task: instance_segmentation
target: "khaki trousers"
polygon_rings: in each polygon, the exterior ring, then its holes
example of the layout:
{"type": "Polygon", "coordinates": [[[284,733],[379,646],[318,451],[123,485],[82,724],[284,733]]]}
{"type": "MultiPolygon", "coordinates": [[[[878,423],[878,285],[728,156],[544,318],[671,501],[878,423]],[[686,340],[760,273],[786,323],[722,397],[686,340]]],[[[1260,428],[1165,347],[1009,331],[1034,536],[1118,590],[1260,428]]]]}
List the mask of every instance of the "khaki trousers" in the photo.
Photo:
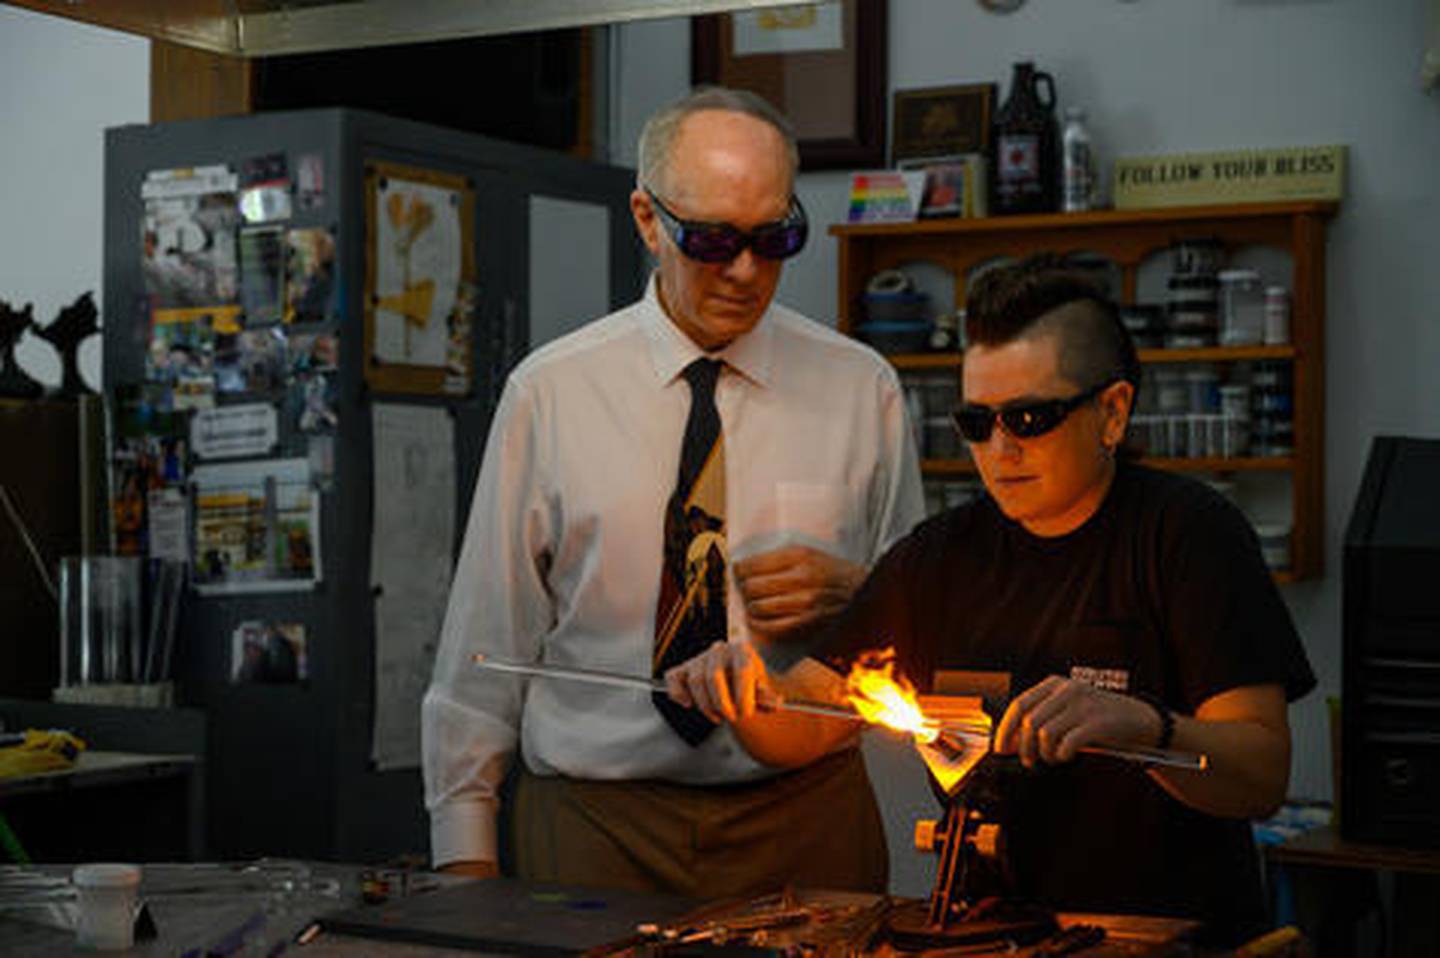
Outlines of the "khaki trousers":
{"type": "Polygon", "coordinates": [[[522,768],[516,785],[512,831],[517,876],[526,880],[673,893],[703,899],[749,896],[789,886],[883,892],[888,888],[888,858],[881,819],[859,749],[852,748],[825,758],[805,768],[757,782],[714,786],[689,786],[657,781],[597,781],[533,775],[522,768]]]}

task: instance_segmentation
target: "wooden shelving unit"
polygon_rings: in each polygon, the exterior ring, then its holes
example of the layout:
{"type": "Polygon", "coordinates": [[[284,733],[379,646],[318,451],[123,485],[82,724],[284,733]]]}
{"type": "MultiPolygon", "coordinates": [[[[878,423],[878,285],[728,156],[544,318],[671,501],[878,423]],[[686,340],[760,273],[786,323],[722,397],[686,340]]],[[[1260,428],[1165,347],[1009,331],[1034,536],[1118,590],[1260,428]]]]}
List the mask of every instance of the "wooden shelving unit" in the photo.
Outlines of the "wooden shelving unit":
{"type": "MultiPolygon", "coordinates": [[[[1281,360],[1292,364],[1294,456],[1275,458],[1179,459],[1149,460],[1156,467],[1190,472],[1235,473],[1260,471],[1289,474],[1292,508],[1291,566],[1276,575],[1283,582],[1317,577],[1323,570],[1324,500],[1324,411],[1325,229],[1338,204],[1308,201],[1146,210],[919,221],[911,223],[840,225],[829,227],[838,244],[838,329],[849,334],[862,319],[862,295],[869,278],[880,271],[919,261],[934,263],[954,277],[957,299],[963,299],[967,278],[976,267],[1000,257],[1021,258],[1040,251],[1093,253],[1107,257],[1120,270],[1122,300],[1134,303],[1139,267],[1150,256],[1162,253],[1181,239],[1215,236],[1231,249],[1246,246],[1269,246],[1289,253],[1292,264],[1290,345],[1141,350],[1143,364],[1224,363],[1281,360]]],[[[959,371],[959,353],[890,356],[896,368],[904,372],[959,371]]],[[[975,475],[969,460],[924,461],[923,468],[928,477],[963,477],[975,475]]]]}

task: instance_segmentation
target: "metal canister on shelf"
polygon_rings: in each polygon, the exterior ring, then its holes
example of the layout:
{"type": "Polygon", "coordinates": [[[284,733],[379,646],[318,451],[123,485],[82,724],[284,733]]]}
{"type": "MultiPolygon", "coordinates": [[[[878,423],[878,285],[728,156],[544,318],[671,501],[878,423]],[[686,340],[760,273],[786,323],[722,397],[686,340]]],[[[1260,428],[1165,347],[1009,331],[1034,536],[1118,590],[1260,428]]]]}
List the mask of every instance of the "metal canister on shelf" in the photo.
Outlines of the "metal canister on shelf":
{"type": "Polygon", "coordinates": [[[1172,272],[1177,276],[1213,276],[1219,269],[1224,257],[1224,244],[1216,237],[1195,237],[1178,241],[1172,248],[1172,272]]]}
{"type": "Polygon", "coordinates": [[[1265,303],[1261,288],[1261,279],[1258,271],[1250,268],[1225,269],[1218,274],[1220,313],[1220,343],[1229,346],[1253,345],[1261,343],[1264,336],[1265,303]]]}
{"type": "Polygon", "coordinates": [[[1287,457],[1294,454],[1293,419],[1277,419],[1257,416],[1252,420],[1250,454],[1259,457],[1287,457]]]}
{"type": "Polygon", "coordinates": [[[1194,413],[1210,413],[1219,411],[1219,376],[1214,366],[1206,363],[1189,366],[1184,373],[1187,395],[1187,410],[1194,413]]]}
{"type": "Polygon", "coordinates": [[[1293,454],[1294,442],[1292,372],[1289,364],[1282,362],[1256,363],[1251,382],[1251,454],[1264,457],[1281,457],[1293,454]]]}
{"type": "Polygon", "coordinates": [[[1156,304],[1121,305],[1118,311],[1122,323],[1130,334],[1132,340],[1137,349],[1160,348],[1164,343],[1165,313],[1164,307],[1156,304]]]}
{"type": "Polygon", "coordinates": [[[1263,342],[1272,345],[1282,345],[1290,342],[1290,301],[1288,289],[1281,286],[1270,286],[1265,289],[1264,300],[1263,342]]]}
{"type": "Polygon", "coordinates": [[[1158,414],[1183,414],[1189,410],[1189,389],[1182,370],[1171,365],[1155,370],[1153,375],[1154,393],[1154,408],[1158,414]]]}
{"type": "Polygon", "coordinates": [[[1251,403],[1251,389],[1249,383],[1231,382],[1219,387],[1220,412],[1222,417],[1224,434],[1221,455],[1228,457],[1244,456],[1248,451],[1250,439],[1251,403]]]}
{"type": "Polygon", "coordinates": [[[1180,348],[1173,340],[1177,337],[1184,337],[1187,344],[1193,340],[1195,346],[1215,345],[1218,325],[1218,280],[1212,275],[1176,275],[1169,278],[1167,298],[1167,347],[1180,348]]]}
{"type": "Polygon", "coordinates": [[[1240,419],[1249,419],[1251,412],[1251,388],[1248,383],[1230,382],[1218,387],[1218,393],[1221,414],[1240,419]]]}

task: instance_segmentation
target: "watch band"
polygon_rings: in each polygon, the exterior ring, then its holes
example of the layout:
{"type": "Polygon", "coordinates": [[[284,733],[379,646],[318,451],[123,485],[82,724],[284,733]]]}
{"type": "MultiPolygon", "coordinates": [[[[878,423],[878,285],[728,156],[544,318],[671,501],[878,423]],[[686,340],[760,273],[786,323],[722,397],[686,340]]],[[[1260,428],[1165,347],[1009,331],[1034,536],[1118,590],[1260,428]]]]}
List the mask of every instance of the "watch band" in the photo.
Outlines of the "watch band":
{"type": "Polygon", "coordinates": [[[1150,706],[1157,714],[1161,723],[1161,731],[1155,747],[1164,750],[1170,746],[1175,730],[1175,717],[1173,711],[1162,701],[1157,697],[1147,692],[1141,691],[1132,692],[1132,697],[1150,706]]]}

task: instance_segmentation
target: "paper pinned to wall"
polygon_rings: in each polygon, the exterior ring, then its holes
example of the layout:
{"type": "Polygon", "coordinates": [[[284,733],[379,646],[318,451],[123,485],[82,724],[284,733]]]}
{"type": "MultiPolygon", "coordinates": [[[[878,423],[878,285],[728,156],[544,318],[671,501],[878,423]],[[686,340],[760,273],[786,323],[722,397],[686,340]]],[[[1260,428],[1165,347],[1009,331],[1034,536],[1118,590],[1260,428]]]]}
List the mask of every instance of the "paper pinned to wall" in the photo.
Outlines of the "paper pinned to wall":
{"type": "Polygon", "coordinates": [[[374,218],[375,294],[377,298],[374,355],[385,362],[444,367],[446,361],[447,323],[463,274],[464,242],[459,195],[455,191],[426,183],[387,179],[377,189],[376,204],[381,213],[374,218]]]}
{"type": "Polygon", "coordinates": [[[453,422],[444,408],[375,403],[372,407],[375,494],[371,567],[377,594],[375,611],[376,633],[375,714],[371,757],[379,770],[418,766],[420,759],[420,704],[431,675],[448,595],[453,559],[456,487],[453,422]]]}
{"type": "Polygon", "coordinates": [[[193,470],[195,519],[193,584],[197,594],[210,595],[310,590],[322,579],[319,495],[312,487],[308,460],[296,458],[199,465],[193,470]]]}

